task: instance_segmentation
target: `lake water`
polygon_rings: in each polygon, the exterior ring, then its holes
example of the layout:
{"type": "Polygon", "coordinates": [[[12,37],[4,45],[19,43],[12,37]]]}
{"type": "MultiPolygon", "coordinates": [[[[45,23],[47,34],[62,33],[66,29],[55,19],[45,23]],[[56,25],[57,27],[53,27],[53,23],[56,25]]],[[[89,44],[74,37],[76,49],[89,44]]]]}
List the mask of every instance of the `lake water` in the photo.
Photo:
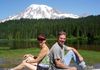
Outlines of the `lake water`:
{"type": "MultiPolygon", "coordinates": [[[[77,49],[83,49],[87,50],[100,51],[100,40],[94,40],[90,41],[84,40],[67,40],[65,43],[66,45],[71,46],[77,49]]],[[[27,48],[39,46],[37,41],[36,40],[34,41],[20,40],[14,41],[16,40],[7,41],[9,40],[0,40],[0,47],[7,48],[5,47],[9,47],[13,49],[23,48],[27,48]]],[[[54,44],[56,40],[47,40],[47,42],[50,48],[53,44],[54,44]]]]}

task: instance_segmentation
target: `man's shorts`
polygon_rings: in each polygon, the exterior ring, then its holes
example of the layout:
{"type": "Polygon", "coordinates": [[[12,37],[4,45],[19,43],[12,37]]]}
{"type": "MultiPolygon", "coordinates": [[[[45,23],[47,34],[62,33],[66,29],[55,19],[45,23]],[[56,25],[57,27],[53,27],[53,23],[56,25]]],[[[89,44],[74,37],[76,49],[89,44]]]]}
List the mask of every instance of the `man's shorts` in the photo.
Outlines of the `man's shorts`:
{"type": "Polygon", "coordinates": [[[46,65],[41,64],[37,65],[37,70],[49,70],[49,65],[46,65]]]}

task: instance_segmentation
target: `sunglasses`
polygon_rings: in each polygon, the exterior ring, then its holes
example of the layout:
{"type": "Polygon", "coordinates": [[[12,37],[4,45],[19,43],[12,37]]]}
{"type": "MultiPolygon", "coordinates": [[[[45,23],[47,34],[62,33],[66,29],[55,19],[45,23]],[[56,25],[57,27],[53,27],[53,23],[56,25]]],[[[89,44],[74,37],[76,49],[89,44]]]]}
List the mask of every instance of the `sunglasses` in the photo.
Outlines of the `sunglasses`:
{"type": "Polygon", "coordinates": [[[44,41],[46,39],[40,38],[36,39],[39,41],[44,41]]]}

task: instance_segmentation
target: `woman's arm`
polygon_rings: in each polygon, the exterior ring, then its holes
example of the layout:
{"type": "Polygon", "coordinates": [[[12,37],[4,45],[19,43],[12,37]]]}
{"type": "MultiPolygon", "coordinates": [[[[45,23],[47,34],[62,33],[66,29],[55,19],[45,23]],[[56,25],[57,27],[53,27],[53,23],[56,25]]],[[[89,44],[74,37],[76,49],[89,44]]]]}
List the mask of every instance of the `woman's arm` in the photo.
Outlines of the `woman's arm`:
{"type": "Polygon", "coordinates": [[[38,63],[45,57],[48,52],[47,48],[43,47],[45,48],[42,48],[38,56],[35,60],[29,60],[31,61],[27,60],[28,63],[38,63]]]}

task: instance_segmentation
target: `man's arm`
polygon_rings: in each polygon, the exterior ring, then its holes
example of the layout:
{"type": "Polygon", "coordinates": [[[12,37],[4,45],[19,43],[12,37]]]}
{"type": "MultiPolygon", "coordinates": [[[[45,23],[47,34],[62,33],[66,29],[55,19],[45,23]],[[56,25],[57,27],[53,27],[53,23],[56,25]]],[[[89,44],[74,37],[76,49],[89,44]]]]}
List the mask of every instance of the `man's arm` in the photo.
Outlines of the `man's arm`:
{"type": "Polygon", "coordinates": [[[76,49],[71,47],[67,47],[67,50],[73,50],[74,53],[78,56],[80,61],[83,61],[83,58],[76,49]]]}
{"type": "Polygon", "coordinates": [[[64,69],[69,69],[70,67],[62,63],[60,59],[58,58],[59,59],[55,59],[55,61],[56,67],[64,69]]]}

